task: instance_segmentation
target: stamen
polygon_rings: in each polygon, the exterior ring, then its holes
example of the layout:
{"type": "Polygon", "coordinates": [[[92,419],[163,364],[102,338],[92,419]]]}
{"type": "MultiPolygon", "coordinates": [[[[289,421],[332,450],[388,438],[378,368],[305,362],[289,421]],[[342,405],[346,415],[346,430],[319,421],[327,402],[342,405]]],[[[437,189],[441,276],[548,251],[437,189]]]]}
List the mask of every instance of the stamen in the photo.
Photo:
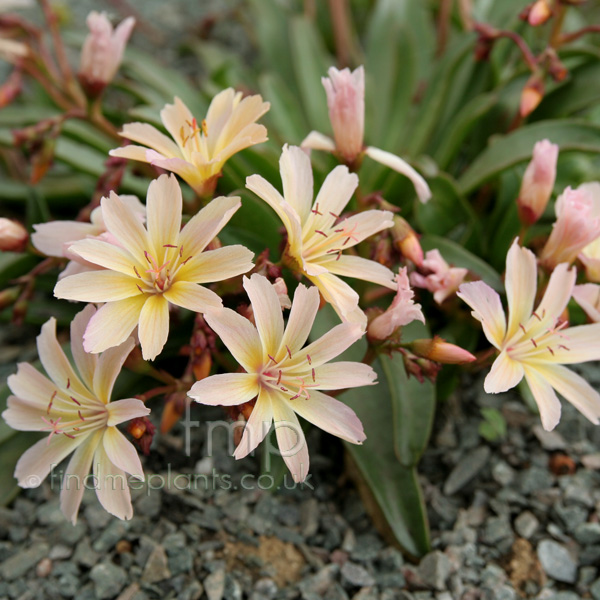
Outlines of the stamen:
{"type": "Polygon", "coordinates": [[[69,389],[70,387],[70,378],[67,378],[67,382],[66,389],[69,389]]]}
{"type": "Polygon", "coordinates": [[[315,233],[317,233],[327,238],[328,237],[327,234],[320,230],[315,230],[315,233]]]}
{"type": "Polygon", "coordinates": [[[189,256],[189,257],[182,262],[181,261],[181,266],[184,266],[192,257],[193,256],[189,256]]]}
{"type": "Polygon", "coordinates": [[[183,245],[182,244],[179,251],[179,255],[181,259],[182,258],[183,252],[183,245]]]}
{"type": "Polygon", "coordinates": [[[139,284],[136,284],[136,286],[141,293],[144,294],[144,292],[139,284]]]}
{"type": "Polygon", "coordinates": [[[541,322],[542,320],[538,314],[534,311],[535,312],[532,312],[533,317],[534,316],[541,322]]]}
{"type": "Polygon", "coordinates": [[[294,400],[300,397],[301,396],[301,392],[299,392],[294,396],[289,398],[291,399],[288,400],[294,400]]]}
{"type": "Polygon", "coordinates": [[[208,132],[207,123],[206,119],[203,119],[201,123],[202,131],[202,132],[206,138],[208,136],[208,132]]]}
{"type": "Polygon", "coordinates": [[[176,245],[168,244],[164,244],[163,247],[166,248],[177,248],[177,246],[176,245]]]}
{"type": "Polygon", "coordinates": [[[153,258],[151,261],[151,257],[150,254],[146,251],[144,251],[144,255],[146,259],[149,264],[153,264],[153,258]]]}
{"type": "Polygon", "coordinates": [[[292,354],[290,349],[288,345],[286,345],[286,348],[289,358],[292,359],[292,354]]]}
{"type": "Polygon", "coordinates": [[[285,392],[288,392],[289,390],[284,387],[280,387],[280,391],[281,390],[285,392]]]}
{"type": "Polygon", "coordinates": [[[84,417],[82,415],[81,410],[78,410],[78,415],[80,418],[80,419],[82,422],[85,421],[84,417]]]}
{"type": "Polygon", "coordinates": [[[137,277],[141,279],[142,278],[137,269],[135,265],[134,264],[133,269],[137,277]]]}
{"type": "Polygon", "coordinates": [[[282,377],[282,370],[279,370],[278,377],[276,384],[277,385],[279,385],[281,381],[282,377]]]}
{"type": "Polygon", "coordinates": [[[315,370],[313,367],[311,371],[312,373],[312,378],[313,382],[316,382],[316,377],[315,370]]]}
{"type": "Polygon", "coordinates": [[[329,210],[329,214],[335,218],[335,219],[339,219],[340,217],[339,215],[334,213],[330,211],[329,210]]]}
{"type": "Polygon", "coordinates": [[[81,403],[77,401],[74,397],[70,396],[70,398],[76,405],[81,406],[81,403]]]}
{"type": "Polygon", "coordinates": [[[562,349],[566,351],[570,351],[570,348],[569,348],[564,345],[560,344],[559,343],[558,348],[562,349]]]}
{"type": "Polygon", "coordinates": [[[307,362],[308,360],[309,365],[312,365],[312,360],[309,354],[306,354],[307,362]]]}
{"type": "Polygon", "coordinates": [[[273,357],[269,354],[267,355],[272,362],[275,363],[277,362],[274,357],[273,357]]]}
{"type": "Polygon", "coordinates": [[[530,340],[536,349],[537,347],[538,349],[538,345],[535,340],[535,339],[531,338],[531,340],[530,340]]]}
{"type": "Polygon", "coordinates": [[[319,206],[317,202],[315,205],[315,208],[311,210],[312,213],[318,215],[322,216],[323,213],[320,212],[318,208],[319,206]]]}
{"type": "Polygon", "coordinates": [[[526,329],[523,324],[519,323],[519,326],[525,335],[527,333],[526,329]]]}
{"type": "Polygon", "coordinates": [[[52,407],[53,401],[57,394],[57,390],[55,390],[51,396],[51,398],[47,408],[47,413],[48,415],[52,407]]]}
{"type": "Polygon", "coordinates": [[[67,432],[62,431],[61,433],[67,437],[71,439],[75,439],[75,436],[74,436],[70,434],[65,433],[67,432]]]}
{"type": "Polygon", "coordinates": [[[554,352],[550,346],[547,347],[547,348],[554,357],[554,352]]]}

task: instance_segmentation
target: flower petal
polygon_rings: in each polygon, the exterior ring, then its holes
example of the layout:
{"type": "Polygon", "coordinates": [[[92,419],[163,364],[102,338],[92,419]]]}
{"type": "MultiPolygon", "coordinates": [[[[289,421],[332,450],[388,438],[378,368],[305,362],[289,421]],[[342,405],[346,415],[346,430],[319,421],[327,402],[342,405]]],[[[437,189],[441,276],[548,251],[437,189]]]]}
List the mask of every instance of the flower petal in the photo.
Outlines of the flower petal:
{"type": "Polygon", "coordinates": [[[410,179],[414,186],[418,197],[422,203],[426,203],[431,197],[431,191],[425,180],[414,168],[401,158],[389,152],[373,147],[367,147],[365,154],[374,160],[400,173],[410,179]]]}
{"type": "Polygon", "coordinates": [[[352,315],[358,311],[364,318],[360,320],[366,326],[366,318],[358,306],[359,297],[357,292],[345,282],[335,275],[330,273],[326,273],[316,276],[307,276],[318,288],[325,300],[332,305],[335,310],[342,319],[349,321],[352,315]]]}
{"type": "Polygon", "coordinates": [[[516,239],[508,252],[507,259],[505,283],[508,305],[508,324],[506,338],[509,339],[520,330],[520,326],[526,324],[532,313],[537,287],[537,263],[535,255],[529,249],[520,247],[516,239]]]}
{"type": "Polygon", "coordinates": [[[203,252],[196,256],[180,269],[177,278],[196,283],[208,283],[226,280],[247,272],[254,266],[252,262],[254,253],[242,245],[234,245],[203,252]]]}
{"type": "Polygon", "coordinates": [[[20,487],[25,488],[31,488],[38,487],[54,467],[58,466],[62,460],[78,447],[78,446],[87,439],[85,435],[80,435],[72,438],[62,435],[55,435],[48,441],[47,437],[40,440],[26,451],[21,457],[17,463],[14,475],[17,480],[20,487]]]}
{"type": "Polygon", "coordinates": [[[202,404],[228,406],[233,406],[242,404],[256,397],[259,391],[258,376],[254,373],[225,373],[211,376],[196,382],[189,391],[188,395],[196,401],[202,404]]]}
{"type": "Polygon", "coordinates": [[[106,454],[111,462],[120,469],[141,480],[145,480],[143,470],[138,453],[132,443],[115,427],[108,426],[105,430],[102,441],[106,454]]]}
{"type": "Polygon", "coordinates": [[[307,287],[300,283],[296,288],[292,305],[279,350],[274,356],[278,362],[285,356],[288,347],[292,354],[299,350],[305,343],[311,331],[320,303],[320,297],[317,287],[307,287]]]}
{"type": "Polygon", "coordinates": [[[486,337],[497,349],[501,349],[506,333],[506,318],[499,295],[489,286],[481,281],[477,281],[460,285],[457,295],[473,309],[472,316],[476,319],[481,322],[484,333],[486,337]]]}
{"type": "Polygon", "coordinates": [[[64,249],[66,244],[83,239],[88,235],[92,236],[100,234],[100,232],[95,224],[71,221],[56,221],[54,222],[38,224],[34,225],[35,232],[31,236],[31,240],[36,249],[48,256],[60,257],[64,256],[64,249]]]}
{"type": "Polygon", "coordinates": [[[285,203],[284,199],[274,186],[268,182],[262,177],[258,175],[252,175],[246,178],[246,188],[253,192],[267,203],[277,214],[283,223],[288,233],[292,230],[292,224],[288,212],[283,209],[285,203]]]}
{"type": "Polygon", "coordinates": [[[83,345],[86,352],[99,353],[108,348],[122,344],[131,334],[138,323],[141,311],[146,301],[146,296],[139,294],[136,296],[105,304],[96,313],[90,320],[85,332],[83,345]]]}
{"type": "Polygon", "coordinates": [[[74,243],[69,247],[69,251],[74,253],[85,260],[95,265],[130,276],[135,276],[134,265],[139,271],[144,266],[127,251],[113,244],[97,239],[85,239],[74,243]]]}
{"type": "Polygon", "coordinates": [[[12,392],[16,396],[25,400],[32,405],[36,405],[38,409],[45,412],[49,403],[52,393],[56,388],[55,384],[28,363],[18,363],[18,368],[17,373],[9,376],[7,380],[8,387],[12,392]]]}
{"type": "Polygon", "coordinates": [[[182,198],[181,189],[174,175],[163,175],[151,182],[148,188],[147,199],[147,223],[148,235],[153,245],[156,258],[161,262],[166,250],[163,245],[177,245],[181,226],[182,206],[182,198]]]}
{"type": "Polygon", "coordinates": [[[249,373],[257,372],[262,365],[263,359],[263,350],[258,331],[250,321],[231,309],[224,308],[219,310],[210,312],[205,314],[205,320],[218,335],[240,365],[249,373]]]}
{"type": "Polygon", "coordinates": [[[520,382],[524,374],[523,364],[519,361],[512,359],[506,351],[502,351],[493,364],[491,370],[485,379],[484,386],[486,393],[502,393],[516,386],[520,382]]]}
{"type": "Polygon", "coordinates": [[[284,145],[280,160],[280,171],[283,187],[283,195],[285,199],[292,207],[299,216],[301,223],[304,223],[309,216],[313,199],[313,176],[310,160],[306,153],[298,147],[284,145]]]}
{"type": "Polygon", "coordinates": [[[332,273],[339,275],[363,280],[378,284],[395,290],[397,286],[394,273],[387,267],[372,260],[352,255],[341,255],[338,260],[331,258],[326,261],[319,261],[319,264],[323,265],[332,273]]]}
{"type": "Polygon", "coordinates": [[[55,297],[64,299],[98,303],[116,301],[125,299],[140,295],[136,277],[109,270],[97,270],[78,274],[67,277],[58,281],[54,289],[55,297]]]}
{"type": "Polygon", "coordinates": [[[295,413],[286,401],[280,400],[273,400],[272,405],[275,430],[280,453],[289,469],[295,482],[299,483],[305,480],[309,470],[309,456],[305,436],[295,413]]]}
{"type": "Polygon", "coordinates": [[[283,335],[284,325],[281,307],[276,290],[266,277],[254,273],[250,278],[243,277],[243,285],[251,301],[256,325],[262,344],[265,355],[270,354],[272,355],[279,350],[283,335]]]}
{"type": "Polygon", "coordinates": [[[86,479],[89,474],[94,454],[103,432],[98,431],[89,436],[75,451],[69,462],[64,474],[60,496],[60,504],[61,510],[67,519],[74,525],[76,524],[78,512],[86,486],[86,479]]]}
{"type": "Polygon", "coordinates": [[[143,358],[146,360],[154,360],[162,350],[167,340],[169,331],[169,311],[167,299],[161,294],[156,294],[147,298],[141,310],[138,325],[138,335],[142,351],[143,358]]]}
{"type": "Polygon", "coordinates": [[[272,403],[277,400],[277,392],[261,387],[259,395],[251,414],[245,425],[244,431],[240,442],[236,448],[233,456],[237,459],[244,458],[260,444],[269,432],[273,419],[273,414],[272,403]]]}
{"type": "MultiPolygon", "coordinates": [[[[168,137],[153,126],[146,123],[135,122],[124,125],[120,135],[125,138],[134,142],[147,146],[168,157],[179,157],[181,154],[178,146],[168,137]]],[[[119,149],[110,151],[114,152],[119,149]]]]}
{"type": "Polygon", "coordinates": [[[93,461],[93,471],[95,476],[96,490],[97,496],[102,506],[111,514],[121,519],[131,519],[133,515],[133,509],[131,503],[131,496],[125,472],[121,469],[112,463],[104,449],[104,445],[99,443],[93,461]]]}
{"type": "Polygon", "coordinates": [[[528,362],[546,364],[550,363],[567,364],[572,364],[600,360],[600,345],[598,341],[600,338],[600,323],[573,327],[558,331],[553,337],[552,352],[545,352],[530,359],[528,362]]]}
{"type": "Polygon", "coordinates": [[[132,419],[139,417],[147,416],[151,411],[142,401],[136,398],[129,398],[108,403],[106,408],[108,415],[106,423],[108,427],[112,427],[132,419]]]}
{"type": "Polygon", "coordinates": [[[315,388],[322,390],[338,390],[370,385],[376,384],[377,375],[371,366],[362,363],[346,361],[325,364],[315,369],[315,388]]]}
{"type": "Polygon", "coordinates": [[[131,160],[134,160],[146,163],[151,163],[151,157],[159,154],[150,150],[146,147],[131,144],[129,145],[113,149],[109,151],[109,155],[113,157],[123,158],[131,160]]]}
{"type": "Polygon", "coordinates": [[[136,344],[133,338],[129,338],[124,343],[118,346],[110,348],[103,352],[99,358],[93,381],[93,391],[97,398],[106,405],[110,400],[115,381],[121,370],[124,363],[136,344]]]}
{"type": "Polygon", "coordinates": [[[174,97],[174,104],[167,104],[160,112],[161,119],[165,127],[177,144],[181,150],[185,155],[184,142],[181,137],[182,128],[186,133],[190,128],[190,124],[194,122],[194,117],[188,108],[179,97],[174,97]]]}
{"type": "Polygon", "coordinates": [[[586,313],[589,318],[594,322],[600,322],[600,285],[589,283],[585,284],[574,286],[573,294],[573,298],[581,307],[586,313]]]}
{"type": "Polygon", "coordinates": [[[311,389],[310,398],[294,403],[293,408],[297,414],[311,423],[329,433],[353,444],[361,444],[366,438],[361,422],[353,410],[343,403],[327,395],[311,389]]]}
{"type": "Polygon", "coordinates": [[[301,143],[300,147],[304,149],[328,151],[329,152],[334,152],[336,148],[334,141],[330,138],[317,131],[312,130],[308,135],[301,143]]]}
{"type": "Polygon", "coordinates": [[[86,352],[83,347],[83,337],[87,326],[90,320],[96,312],[96,308],[92,305],[88,305],[74,317],[70,327],[71,351],[76,365],[83,382],[90,390],[93,389],[93,381],[98,359],[96,355],[86,352]]]}
{"type": "Polygon", "coordinates": [[[209,310],[217,309],[222,307],[222,302],[220,298],[216,293],[209,289],[196,284],[185,281],[175,281],[163,295],[165,299],[174,304],[195,312],[204,313],[209,310]]]}
{"type": "Polygon", "coordinates": [[[537,369],[525,365],[525,377],[539,410],[543,428],[547,431],[553,430],[559,422],[561,414],[561,405],[553,388],[544,377],[537,369]]]}

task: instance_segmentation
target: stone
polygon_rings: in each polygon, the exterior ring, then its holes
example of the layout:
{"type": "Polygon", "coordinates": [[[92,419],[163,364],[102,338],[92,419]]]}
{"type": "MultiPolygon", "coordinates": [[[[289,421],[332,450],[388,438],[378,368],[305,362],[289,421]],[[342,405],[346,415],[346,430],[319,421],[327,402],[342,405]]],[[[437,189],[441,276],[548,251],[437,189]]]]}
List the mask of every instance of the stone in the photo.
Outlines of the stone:
{"type": "Polygon", "coordinates": [[[117,543],[119,541],[125,537],[129,527],[129,521],[122,521],[118,519],[114,519],[108,526],[94,543],[92,547],[98,553],[103,554],[113,549],[117,543]]]}
{"type": "Polygon", "coordinates": [[[42,543],[32,545],[29,549],[20,551],[4,561],[0,565],[0,580],[12,581],[21,578],[41,560],[48,556],[50,548],[48,544],[42,543]]]}
{"type": "Polygon", "coordinates": [[[532,512],[528,511],[524,511],[516,518],[514,523],[516,532],[522,537],[529,540],[538,529],[540,524],[538,520],[532,512]]]}
{"type": "Polygon", "coordinates": [[[487,520],[482,537],[482,541],[486,544],[492,546],[496,545],[499,541],[510,537],[513,535],[509,520],[506,516],[502,515],[503,516],[493,517],[487,520]]]}
{"type": "Polygon", "coordinates": [[[600,543],[600,523],[592,522],[586,522],[577,526],[574,532],[575,539],[582,545],[592,545],[600,543]]]}
{"type": "Polygon", "coordinates": [[[556,581],[560,581],[566,583],[574,583],[577,579],[577,565],[568,550],[560,544],[554,541],[545,539],[538,544],[537,551],[537,555],[542,567],[547,575],[556,581]]]}
{"type": "Polygon", "coordinates": [[[277,594],[278,590],[277,585],[273,579],[267,577],[259,579],[255,582],[254,587],[254,591],[268,598],[273,598],[277,594]]]}
{"type": "Polygon", "coordinates": [[[590,587],[590,592],[594,600],[600,600],[600,578],[598,578],[590,587]]]}
{"type": "Polygon", "coordinates": [[[206,577],[203,583],[204,590],[207,596],[208,600],[220,600],[223,598],[225,590],[225,570],[222,568],[215,571],[206,577]]]}
{"type": "Polygon", "coordinates": [[[498,461],[492,468],[492,476],[495,481],[499,484],[505,487],[509,485],[514,481],[515,477],[515,471],[509,464],[504,461],[498,461]]]}
{"type": "Polygon", "coordinates": [[[544,430],[540,424],[533,425],[532,431],[544,449],[549,451],[564,450],[567,448],[567,443],[561,434],[557,430],[549,431],[544,430]]]}
{"type": "Polygon", "coordinates": [[[376,588],[370,587],[365,587],[360,589],[357,593],[352,596],[352,600],[379,600],[379,596],[376,588]]]}
{"type": "Polygon", "coordinates": [[[93,567],[97,563],[100,558],[100,555],[92,549],[89,538],[86,537],[77,544],[72,560],[77,563],[89,568],[93,567]]]}
{"type": "Polygon", "coordinates": [[[554,483],[554,477],[547,469],[535,466],[533,466],[519,473],[519,486],[521,493],[528,495],[539,490],[541,490],[552,487],[554,483]]]}
{"type": "Polygon", "coordinates": [[[99,600],[107,600],[115,597],[123,588],[127,580],[127,574],[124,569],[110,562],[104,562],[98,564],[93,567],[90,573],[90,577],[93,582],[96,595],[99,600]]]}
{"type": "Polygon", "coordinates": [[[346,581],[352,585],[358,587],[371,586],[375,584],[375,580],[364,567],[350,561],[344,563],[341,569],[341,574],[346,581]]]}
{"type": "Polygon", "coordinates": [[[314,498],[310,498],[303,502],[300,508],[300,532],[305,538],[309,538],[317,533],[319,526],[319,508],[318,501],[314,498]]]}
{"type": "Polygon", "coordinates": [[[162,581],[171,577],[171,573],[168,566],[167,556],[163,546],[157,545],[153,550],[148,559],[145,565],[142,577],[144,582],[155,583],[162,581]]]}
{"type": "Polygon", "coordinates": [[[315,574],[301,581],[298,585],[302,593],[303,597],[307,594],[324,594],[333,582],[335,579],[339,571],[339,566],[335,564],[331,564],[322,568],[315,574]]]}
{"type": "Polygon", "coordinates": [[[459,461],[450,474],[444,485],[443,491],[445,495],[452,495],[459,491],[475,477],[488,462],[491,452],[489,446],[481,446],[470,452],[466,453],[459,461]]]}
{"type": "Polygon", "coordinates": [[[446,583],[451,571],[451,564],[449,558],[443,553],[439,551],[433,551],[425,556],[419,565],[418,572],[424,583],[428,586],[439,591],[443,591],[446,587],[446,583]]]}

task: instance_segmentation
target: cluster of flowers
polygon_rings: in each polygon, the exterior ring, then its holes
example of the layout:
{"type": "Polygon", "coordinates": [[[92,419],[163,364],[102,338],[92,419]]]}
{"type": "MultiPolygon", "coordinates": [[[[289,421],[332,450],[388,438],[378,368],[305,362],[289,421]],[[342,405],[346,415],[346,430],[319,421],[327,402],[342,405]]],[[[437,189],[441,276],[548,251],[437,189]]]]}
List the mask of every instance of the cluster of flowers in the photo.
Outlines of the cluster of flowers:
{"type": "MultiPolygon", "coordinates": [[[[576,271],[568,265],[579,255],[591,275],[598,274],[600,223],[600,183],[567,190],[556,202],[557,222],[539,261],[552,272],[541,304],[533,312],[538,268],[535,255],[515,242],[508,255],[506,282],[509,310],[508,324],[498,294],[481,281],[463,283],[469,271],[449,266],[436,249],[424,255],[411,226],[390,211],[373,209],[342,216],[359,183],[353,171],[367,155],[410,178],[422,203],[431,197],[426,181],[400,157],[364,144],[364,73],[362,67],[355,71],[331,69],[324,83],[335,140],[313,131],[299,147],[283,147],[280,165],[283,194],[259,175],[248,176],[246,186],[275,211],[288,233],[281,264],[314,285],[298,284],[291,303],[282,279],[272,282],[257,272],[242,280],[251,305],[250,318],[223,306],[221,297],[206,286],[251,272],[253,253],[242,245],[221,246],[216,238],[241,205],[240,197],[218,197],[211,200],[181,228],[184,204],[176,176],[163,174],[149,185],[145,207],[137,198],[110,194],[91,215],[91,223],[55,222],[36,225],[32,241],[39,252],[70,259],[55,288],[55,297],[89,303],[75,318],[70,329],[74,368],[57,342],[54,318],[44,325],[37,344],[46,377],[26,363],[7,381],[12,392],[3,418],[15,429],[50,432],[20,458],[15,474],[22,487],[38,486],[53,466],[73,452],[64,478],[76,474],[82,481],[93,467],[99,501],[110,513],[128,519],[133,513],[127,484],[115,489],[114,475],[144,477],[137,451],[116,426],[150,413],[139,398],[111,401],[112,386],[126,358],[139,341],[144,360],[153,360],[162,352],[169,334],[169,311],[174,305],[201,314],[241,366],[239,372],[208,376],[192,385],[188,396],[203,404],[234,406],[251,403],[251,411],[234,457],[242,458],[256,448],[274,424],[280,451],[296,482],[307,477],[309,456],[297,415],[350,443],[361,444],[366,436],[354,411],[325,392],[375,384],[376,374],[369,365],[353,362],[329,362],[366,334],[371,344],[383,345],[403,326],[415,320],[426,321],[409,284],[429,290],[440,304],[455,293],[471,306],[488,339],[500,352],[485,383],[487,392],[507,391],[525,377],[538,403],[545,429],[557,424],[561,411],[553,387],[595,423],[600,415],[600,396],[580,377],[561,365],[600,358],[600,324],[566,328],[562,316],[575,287],[576,271]],[[387,229],[395,231],[397,245],[414,266],[410,277],[406,265],[394,273],[388,266],[346,251],[368,238],[387,229]],[[396,292],[388,310],[372,309],[366,315],[359,305],[359,294],[339,277],[362,279],[396,292]],[[329,174],[314,198],[310,149],[332,151],[343,163],[329,174]],[[334,308],[342,322],[317,340],[305,346],[322,299],[334,308]],[[281,308],[291,309],[285,326],[281,308]]],[[[234,153],[267,140],[266,128],[256,122],[270,107],[259,95],[245,97],[229,88],[213,98],[205,119],[199,122],[178,98],[160,114],[169,136],[144,123],[127,124],[120,135],[138,144],[112,150],[110,155],[145,162],[178,175],[200,196],[210,200],[224,164],[234,153]]],[[[535,221],[543,211],[553,189],[557,147],[541,141],[525,176],[519,202],[528,223],[535,221]]],[[[103,53],[104,63],[89,57],[88,85],[105,85],[114,73],[131,27],[122,25],[114,35],[102,15],[94,15],[85,52],[103,53]]],[[[436,338],[415,344],[415,353],[435,361],[461,363],[476,359],[469,352],[436,338]]],[[[75,523],[84,487],[62,486],[61,509],[75,523]]],[[[593,320],[600,314],[598,286],[584,285],[574,293],[593,320]]]]}

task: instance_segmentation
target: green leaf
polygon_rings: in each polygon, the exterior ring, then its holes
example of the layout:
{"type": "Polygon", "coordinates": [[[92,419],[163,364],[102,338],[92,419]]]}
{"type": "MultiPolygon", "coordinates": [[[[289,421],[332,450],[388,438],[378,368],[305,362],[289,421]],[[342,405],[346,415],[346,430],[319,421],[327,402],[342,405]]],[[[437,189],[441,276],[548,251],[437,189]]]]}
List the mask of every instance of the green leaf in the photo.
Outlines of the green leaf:
{"type": "Polygon", "coordinates": [[[25,451],[39,439],[38,435],[28,432],[19,432],[0,443],[0,506],[4,506],[14,499],[19,492],[19,488],[13,475],[16,464],[25,451]]]}
{"type": "Polygon", "coordinates": [[[423,250],[427,251],[437,248],[448,263],[457,267],[466,268],[478,275],[485,282],[493,288],[499,291],[504,289],[500,275],[487,263],[464,248],[452,241],[444,238],[433,235],[425,235],[420,239],[423,250]]]}
{"type": "Polygon", "coordinates": [[[40,258],[31,254],[7,252],[0,252],[0,290],[7,286],[10,281],[23,275],[30,271],[40,260],[40,258]]]}
{"type": "Polygon", "coordinates": [[[327,69],[333,62],[324,47],[322,39],[313,24],[305,18],[299,16],[292,19],[290,30],[290,39],[294,69],[304,108],[311,128],[322,132],[328,130],[329,126],[328,111],[325,92],[320,79],[327,74],[327,69]]]}
{"type": "Polygon", "coordinates": [[[547,139],[559,145],[561,153],[573,151],[600,153],[600,125],[595,125],[579,120],[568,120],[556,121],[552,120],[537,122],[523,127],[508,134],[492,138],[490,145],[484,151],[471,165],[459,180],[459,190],[465,195],[470,193],[489,180],[497,176],[504,171],[522,162],[528,161],[531,157],[534,145],[538,140],[547,139]]]}

